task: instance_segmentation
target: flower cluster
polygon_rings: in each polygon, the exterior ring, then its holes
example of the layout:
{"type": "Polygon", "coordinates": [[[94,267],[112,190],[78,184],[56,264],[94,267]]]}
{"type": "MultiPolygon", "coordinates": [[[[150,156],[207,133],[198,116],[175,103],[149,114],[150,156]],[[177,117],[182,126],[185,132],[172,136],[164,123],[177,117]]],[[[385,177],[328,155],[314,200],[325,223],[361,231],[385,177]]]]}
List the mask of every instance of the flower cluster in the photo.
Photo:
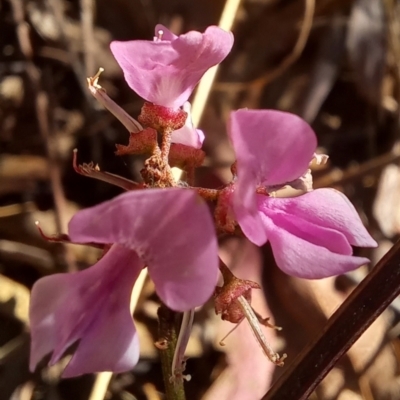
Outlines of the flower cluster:
{"type": "MultiPolygon", "coordinates": [[[[234,43],[232,34],[211,26],[203,33],[193,32],[178,36],[158,24],[153,41],[112,42],[111,49],[123,72],[128,85],[146,101],[137,122],[110,99],[98,83],[99,75],[88,79],[89,88],[94,97],[122,122],[130,134],[128,145],[117,145],[116,154],[147,154],[141,174],[144,181],[138,183],[101,171],[90,164],[73,165],[78,173],[123,187],[127,192],[109,201],[79,212],[70,220],[68,238],[75,243],[100,244],[104,247],[104,255],[95,265],[83,271],[69,274],[57,274],[40,279],[33,287],[30,310],[32,339],[31,354],[31,370],[46,354],[51,353],[50,365],[56,363],[73,343],[80,341],[62,376],[66,377],[106,370],[117,372],[128,370],[136,364],[139,356],[139,344],[129,305],[132,288],[141,270],[147,267],[161,301],[175,311],[187,311],[205,303],[215,291],[219,273],[217,234],[244,235],[259,247],[269,240],[278,266],[288,274],[306,278],[320,278],[343,273],[366,263],[368,259],[352,256],[352,246],[375,246],[375,242],[363,226],[356,211],[346,197],[332,189],[313,190],[309,165],[316,156],[316,137],[309,125],[295,115],[273,110],[239,110],[231,113],[228,130],[236,155],[232,181],[220,190],[194,187],[193,170],[203,162],[204,153],[201,149],[205,134],[192,125],[188,99],[203,74],[226,57],[234,43]],[[176,181],[171,170],[171,166],[178,166],[186,171],[187,182],[176,181]],[[215,203],[215,213],[211,214],[207,203],[215,203]]],[[[258,285],[248,283],[237,296],[224,290],[228,284],[216,291],[218,310],[226,320],[235,306],[235,323],[244,318],[234,301],[240,298],[250,299],[249,289],[258,285]],[[228,297],[232,305],[223,302],[228,297]]]]}

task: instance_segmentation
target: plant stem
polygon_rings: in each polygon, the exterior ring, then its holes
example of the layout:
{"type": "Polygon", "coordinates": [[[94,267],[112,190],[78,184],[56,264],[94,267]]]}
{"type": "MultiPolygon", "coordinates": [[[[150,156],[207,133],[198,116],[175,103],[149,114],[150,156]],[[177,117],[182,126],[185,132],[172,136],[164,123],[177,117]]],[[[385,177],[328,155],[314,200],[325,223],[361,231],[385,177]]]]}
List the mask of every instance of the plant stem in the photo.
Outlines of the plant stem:
{"type": "Polygon", "coordinates": [[[179,330],[179,314],[169,309],[165,305],[161,305],[158,310],[159,326],[159,331],[160,345],[157,347],[159,351],[162,368],[162,371],[166,394],[166,400],[186,400],[183,384],[183,380],[178,381],[170,379],[171,377],[172,364],[176,346],[179,330]]]}
{"type": "Polygon", "coordinates": [[[168,158],[170,150],[172,137],[172,131],[165,129],[162,133],[161,153],[161,156],[166,165],[168,165],[168,158]]]}

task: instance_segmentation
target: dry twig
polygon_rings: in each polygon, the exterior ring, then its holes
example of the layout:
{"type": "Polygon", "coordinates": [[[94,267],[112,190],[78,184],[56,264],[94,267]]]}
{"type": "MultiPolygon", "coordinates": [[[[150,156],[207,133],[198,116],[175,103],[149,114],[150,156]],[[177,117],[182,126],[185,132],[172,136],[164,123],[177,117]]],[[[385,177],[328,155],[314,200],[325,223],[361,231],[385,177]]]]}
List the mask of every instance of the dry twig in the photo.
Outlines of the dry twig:
{"type": "MultiPolygon", "coordinates": [[[[22,52],[26,59],[26,71],[34,92],[35,97],[36,115],[38,121],[40,133],[45,144],[47,153],[50,179],[56,211],[56,225],[59,232],[67,231],[66,206],[66,201],[61,180],[61,170],[58,161],[57,152],[53,142],[52,133],[49,124],[49,100],[47,94],[42,87],[41,80],[41,74],[39,70],[33,62],[33,51],[29,33],[29,26],[25,19],[24,3],[20,0],[11,0],[13,16],[16,26],[18,41],[22,52]]],[[[67,246],[63,246],[64,254],[66,262],[70,271],[76,270],[74,258],[67,246]]]]}
{"type": "Polygon", "coordinates": [[[294,361],[263,398],[263,400],[276,400],[281,399],[302,400],[307,398],[336,363],[349,349],[362,334],[390,304],[400,293],[400,241],[398,241],[376,266],[372,271],[350,295],[333,315],[321,333],[294,361]]]}
{"type": "Polygon", "coordinates": [[[244,83],[230,82],[218,83],[215,87],[216,90],[225,91],[242,91],[244,90],[249,91],[261,88],[273,81],[285,72],[292,64],[298,60],[302,53],[308,40],[312,28],[315,8],[315,0],[305,0],[305,7],[304,18],[299,35],[291,53],[285,57],[277,67],[267,72],[260,77],[253,80],[253,81],[244,83]]]}

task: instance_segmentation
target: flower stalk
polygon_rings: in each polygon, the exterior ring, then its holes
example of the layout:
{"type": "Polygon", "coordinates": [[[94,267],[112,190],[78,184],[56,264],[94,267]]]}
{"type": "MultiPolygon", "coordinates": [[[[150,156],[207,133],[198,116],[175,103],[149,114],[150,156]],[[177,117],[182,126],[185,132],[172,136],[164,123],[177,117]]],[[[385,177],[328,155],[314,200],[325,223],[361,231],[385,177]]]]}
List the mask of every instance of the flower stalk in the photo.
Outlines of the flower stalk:
{"type": "Polygon", "coordinates": [[[170,152],[172,137],[172,131],[168,129],[167,129],[162,132],[161,155],[162,159],[166,166],[167,164],[168,166],[168,157],[170,152]]]}
{"type": "Polygon", "coordinates": [[[161,305],[158,310],[159,328],[159,336],[160,340],[155,344],[159,352],[165,389],[166,400],[186,400],[183,383],[183,379],[174,379],[171,373],[177,344],[179,328],[178,317],[179,319],[179,313],[173,311],[164,305],[161,305]]]}

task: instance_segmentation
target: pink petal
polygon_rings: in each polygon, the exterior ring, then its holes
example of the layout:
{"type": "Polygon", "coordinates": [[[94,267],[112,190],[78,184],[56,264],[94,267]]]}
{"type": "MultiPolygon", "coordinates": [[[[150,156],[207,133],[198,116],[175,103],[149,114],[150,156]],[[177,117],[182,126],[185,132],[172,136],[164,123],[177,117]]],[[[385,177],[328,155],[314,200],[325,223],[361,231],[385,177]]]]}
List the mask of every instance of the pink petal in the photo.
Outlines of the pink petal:
{"type": "Polygon", "coordinates": [[[139,343],[130,310],[130,296],[135,281],[143,266],[135,253],[130,250],[114,245],[97,264],[83,271],[69,274],[57,274],[40,279],[34,286],[32,290],[30,310],[31,331],[32,339],[30,369],[34,370],[38,362],[48,353],[53,351],[50,365],[58,361],[71,344],[79,340],[79,344],[63,375],[67,377],[107,370],[117,372],[129,370],[137,363],[139,356],[139,343]]]}
{"type": "Polygon", "coordinates": [[[121,195],[112,200],[79,212],[74,216],[69,225],[69,233],[72,240],[78,242],[117,243],[136,251],[149,268],[149,272],[155,283],[157,292],[166,305],[175,310],[185,311],[203,304],[207,301],[214,291],[218,276],[218,249],[213,222],[207,206],[194,191],[187,189],[157,189],[129,192],[121,195]]]}
{"type": "MultiPolygon", "coordinates": [[[[341,193],[333,189],[318,189],[298,197],[290,198],[269,198],[261,202],[265,210],[269,209],[275,213],[281,212],[286,214],[288,218],[300,220],[303,224],[306,221],[317,226],[333,229],[343,234],[351,245],[362,247],[376,247],[377,245],[363,225],[357,212],[349,200],[341,193]]],[[[260,195],[259,199],[263,199],[260,195]]]]}
{"type": "Polygon", "coordinates": [[[259,208],[262,214],[262,219],[266,216],[270,218],[275,225],[296,236],[316,245],[324,247],[333,252],[341,254],[350,255],[352,254],[352,248],[344,235],[340,232],[323,226],[323,220],[320,226],[306,220],[307,215],[300,215],[288,213],[279,209],[276,205],[275,199],[268,198],[264,196],[259,196],[259,208]]]}
{"type": "Polygon", "coordinates": [[[269,186],[284,184],[302,176],[306,171],[315,151],[317,143],[315,134],[310,126],[298,116],[286,112],[271,110],[247,110],[243,109],[231,113],[229,132],[237,158],[238,180],[244,170],[251,171],[251,175],[256,177],[257,183],[269,186]]]}
{"type": "Polygon", "coordinates": [[[185,125],[181,128],[172,132],[172,143],[176,143],[181,144],[195,148],[199,150],[202,146],[205,136],[202,130],[196,129],[194,128],[191,115],[191,105],[189,102],[185,102],[183,106],[183,110],[187,112],[188,116],[185,125]]]}
{"type": "Polygon", "coordinates": [[[256,186],[256,181],[245,172],[242,176],[243,181],[249,183],[249,187],[243,184],[236,187],[234,195],[233,204],[234,213],[237,221],[244,234],[250,241],[258,246],[265,244],[268,238],[267,233],[260,217],[260,214],[257,208],[255,188],[256,186]]]}
{"type": "Polygon", "coordinates": [[[172,132],[172,143],[182,144],[188,146],[198,149],[201,149],[205,136],[202,130],[193,128],[194,127],[189,127],[185,125],[181,128],[172,132]]]}
{"type": "Polygon", "coordinates": [[[235,214],[244,233],[252,242],[258,245],[265,243],[266,237],[256,212],[257,207],[255,190],[258,185],[272,186],[286,183],[295,180],[305,173],[316,149],[316,137],[310,126],[303,120],[297,116],[289,113],[272,110],[247,110],[243,109],[231,113],[229,124],[229,132],[236,155],[237,161],[237,178],[234,205],[235,214]]]}
{"type": "Polygon", "coordinates": [[[275,260],[279,268],[287,274],[301,278],[316,279],[337,275],[350,271],[364,264],[369,263],[367,258],[358,257],[334,253],[326,248],[310,242],[289,232],[273,223],[269,217],[263,215],[263,221],[268,232],[268,238],[271,244],[275,260]]]}
{"type": "Polygon", "coordinates": [[[125,42],[119,42],[115,41],[111,43],[111,51],[122,69],[128,85],[141,97],[150,102],[167,107],[178,108],[188,99],[195,86],[205,72],[211,67],[219,63],[226,57],[233,45],[233,35],[215,26],[211,26],[202,34],[198,32],[192,31],[175,39],[168,34],[162,38],[172,40],[150,41],[141,40],[125,42]]]}

